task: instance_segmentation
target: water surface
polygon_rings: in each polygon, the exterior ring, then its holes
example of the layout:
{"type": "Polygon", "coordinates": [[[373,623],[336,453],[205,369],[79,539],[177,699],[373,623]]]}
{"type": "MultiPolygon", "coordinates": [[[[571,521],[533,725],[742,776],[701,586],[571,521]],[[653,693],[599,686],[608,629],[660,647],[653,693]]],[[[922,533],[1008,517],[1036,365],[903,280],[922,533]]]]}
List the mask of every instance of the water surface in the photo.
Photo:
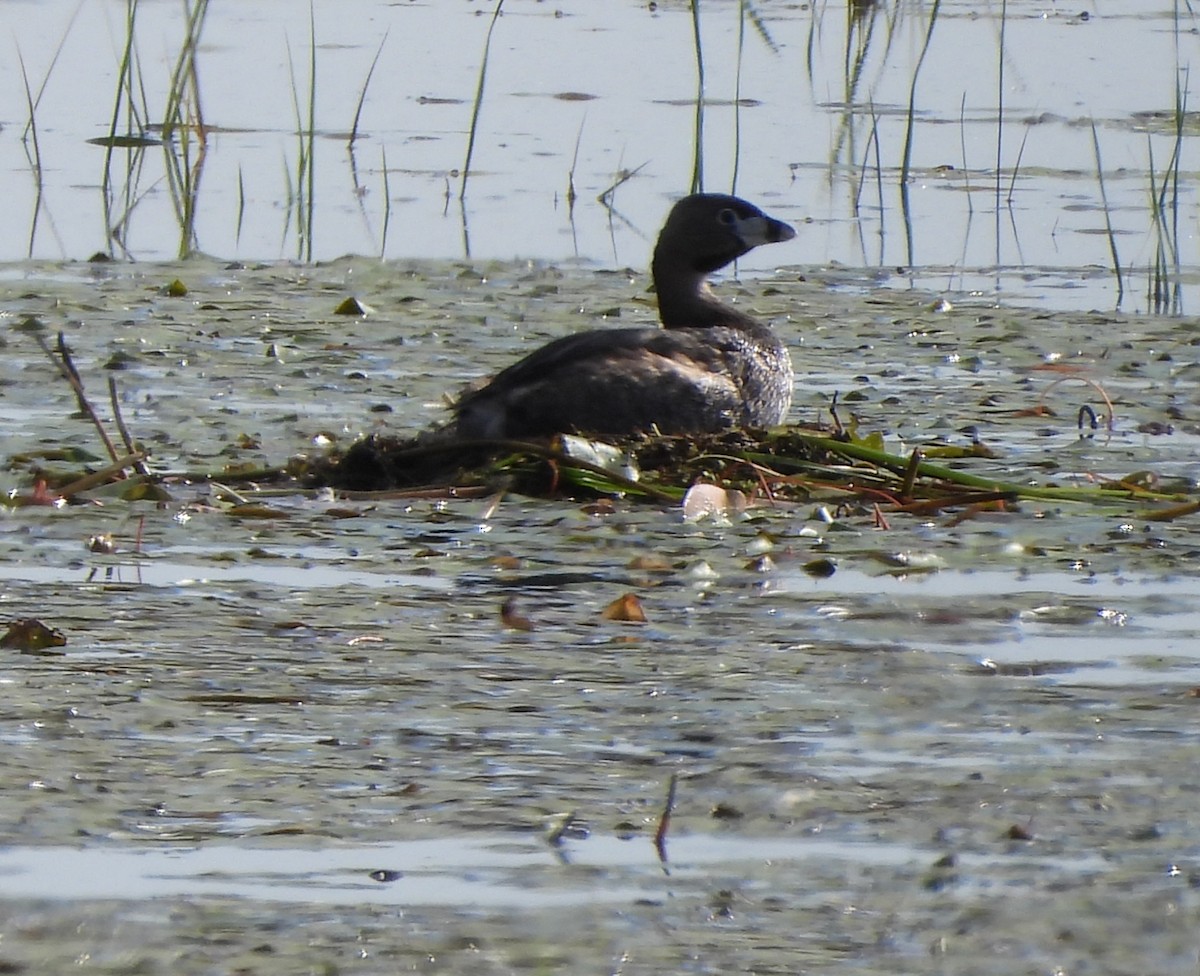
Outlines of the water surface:
{"type": "MultiPolygon", "coordinates": [[[[875,519],[872,510],[827,500],[757,505],[735,520],[686,522],[677,508],[619,499],[610,513],[570,499],[342,499],[293,487],[260,497],[267,518],[239,517],[221,487],[182,475],[277,463],[374,430],[409,431],[445,418],[444,394],[555,334],[653,318],[645,277],[532,263],[344,260],[320,266],[28,264],[1,282],[4,488],[26,493],[37,468],[80,468],[62,450],[98,452],[95,433],[33,339],[62,329],[101,414],[113,375],[126,421],[171,481],[167,502],[125,502],[99,491],[79,506],[6,508],[0,518],[0,604],[7,618],[36,616],[65,633],[67,645],[45,656],[3,652],[0,787],[0,961],[18,971],[187,972],[331,970],[362,972],[884,972],[1070,970],[1191,972],[1196,954],[1195,689],[1200,686],[1195,517],[1150,522],[1141,506],[1027,502],[1003,512],[875,519]],[[646,625],[606,622],[601,609],[629,591],[644,602],[646,625]],[[677,797],[662,859],[653,842],[673,775],[677,797]],[[536,629],[505,630],[499,608],[511,598],[536,629]],[[364,318],[332,314],[350,293],[376,309],[364,318]],[[803,570],[812,558],[832,558],[837,572],[819,580],[803,570]],[[180,277],[188,295],[164,293],[180,277]]],[[[721,294],[776,324],[799,364],[793,421],[825,419],[830,392],[841,391],[843,419],[882,433],[890,450],[982,439],[998,456],[961,462],[977,474],[1078,485],[1150,471],[1168,485],[1196,481],[1194,322],[1179,319],[935,305],[930,294],[855,293],[840,274],[809,270],[723,281],[721,294]],[[1045,366],[1069,367],[1102,384],[1117,409],[1113,432],[1078,430],[1079,405],[1100,406],[1095,387],[1045,366]]]]}
{"type": "Polygon", "coordinates": [[[118,131],[156,137],[184,33],[183,4],[138,3],[133,35],[140,70],[135,125],[118,97],[118,69],[128,33],[124,3],[8,3],[11,32],[35,94],[42,176],[40,198],[31,144],[20,140],[29,116],[17,57],[0,62],[0,167],[8,183],[0,214],[8,229],[0,258],[82,259],[101,249],[140,260],[173,259],[182,249],[247,260],[363,254],[399,258],[539,259],[641,267],[669,202],[693,186],[737,190],[804,228],[786,252],[750,255],[743,267],[838,265],[865,269],[852,286],[921,287],[1055,308],[1113,308],[1118,302],[1109,225],[1126,278],[1125,310],[1188,308],[1197,273],[1191,78],[1196,23],[1184,3],[1119,0],[1093,4],[943,2],[930,32],[931,5],[902,0],[852,5],[758,0],[744,21],[735,2],[700,5],[705,102],[698,132],[696,46],[692,19],[684,3],[509,0],[493,32],[469,186],[460,205],[461,175],[491,8],[469,0],[434,3],[314,3],[314,32],[293,3],[265,0],[210,8],[197,52],[198,112],[207,129],[203,154],[193,138],[139,150],[118,149],[108,162],[114,243],[104,231],[105,148],[85,141],[106,137],[118,112],[118,131]],[[311,90],[316,120],[311,225],[300,158],[311,90]],[[194,221],[182,217],[187,196],[170,189],[181,159],[193,190],[194,221]],[[911,97],[912,136],[906,207],[900,186],[911,97]],[[366,94],[352,153],[346,143],[364,87],[366,94]],[[1155,266],[1169,287],[1154,299],[1155,266]],[[315,41],[316,85],[310,85],[309,59],[315,41]],[[1097,179],[1097,143],[1106,182],[1097,179]],[[1161,196],[1161,221],[1149,203],[1161,196]]]}

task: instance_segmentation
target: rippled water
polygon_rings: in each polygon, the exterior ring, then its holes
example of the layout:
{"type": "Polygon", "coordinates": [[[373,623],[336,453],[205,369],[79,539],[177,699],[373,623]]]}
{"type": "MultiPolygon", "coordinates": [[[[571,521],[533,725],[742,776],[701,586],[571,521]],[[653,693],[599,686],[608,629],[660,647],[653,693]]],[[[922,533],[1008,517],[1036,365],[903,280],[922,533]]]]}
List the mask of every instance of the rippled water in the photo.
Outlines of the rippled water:
{"type": "MultiPolygon", "coordinates": [[[[318,63],[314,254],[384,254],[315,265],[71,264],[106,246],[100,146],[112,116],[126,7],[53,1],[7,5],[19,58],[0,60],[4,239],[0,252],[0,489],[26,494],[38,469],[80,470],[63,451],[103,452],[33,337],[63,331],[101,414],[114,376],[126,420],[171,486],[168,502],[124,502],[101,490],[77,506],[0,509],[0,613],[59,627],[69,643],[45,656],[4,651],[0,683],[0,969],[18,972],[693,973],[1196,972],[1200,844],[1195,841],[1194,719],[1200,675],[1195,515],[1159,523],[1142,506],[1025,502],[1004,512],[876,517],[820,491],[806,504],[761,503],[733,521],[686,522],[678,509],[620,500],[609,514],[574,500],[347,500],[293,488],[259,497],[261,519],[237,514],[217,480],[380,430],[407,432],[444,419],[446,394],[564,331],[654,320],[647,284],[641,269],[662,213],[693,177],[696,120],[693,27],[686,3],[508,2],[496,27],[469,194],[455,201],[489,8],[475,2],[314,4],[318,63]],[[43,196],[27,151],[21,59],[35,88],[49,76],[38,110],[43,196]],[[601,609],[626,592],[642,599],[646,625],[606,622],[601,609]],[[344,133],[381,39],[354,155],[344,133]],[[673,776],[677,800],[662,852],[653,843],[673,776]],[[499,609],[510,598],[535,629],[506,630],[499,609]],[[364,319],[332,314],[349,294],[373,307],[364,319]],[[803,567],[819,556],[837,569],[819,580],[803,567]],[[594,198],[632,169],[607,209],[594,198]],[[580,201],[565,205],[570,170],[580,201]]],[[[736,78],[738,4],[702,3],[705,186],[737,189],[802,227],[796,242],[753,254],[721,292],[777,325],[798,364],[793,422],[823,421],[836,391],[844,420],[883,434],[890,450],[982,440],[997,457],[956,462],[977,473],[1042,484],[1153,477],[1170,490],[1193,491],[1198,472],[1196,321],[1078,310],[1116,305],[1105,211],[1129,282],[1124,309],[1144,309],[1160,234],[1146,200],[1168,175],[1177,91],[1187,97],[1195,24],[1177,3],[1007,4],[1004,113],[998,108],[999,5],[943,1],[916,92],[909,238],[898,193],[905,115],[931,4],[865,4],[859,21],[835,5],[758,2],[736,78]],[[1115,429],[1079,432],[1080,406],[1104,412],[1101,390],[1115,403],[1115,429]],[[1091,120],[1104,158],[1107,205],[1098,185],[1091,120]]],[[[299,254],[294,91],[307,85],[308,24],[292,4],[259,0],[211,8],[197,62],[209,139],[197,173],[195,248],[250,262],[299,254]]],[[[169,260],[188,239],[165,178],[178,144],[118,155],[116,195],[137,200],[116,253],[169,260]]],[[[136,43],[153,121],[178,49],[182,5],[140,3],[136,43]]],[[[1195,268],[1190,113],[1181,136],[1174,308],[1187,308],[1195,268]]]]}
{"type": "MultiPolygon", "coordinates": [[[[609,515],[573,500],[344,500],[292,488],[263,498],[266,518],[238,517],[217,486],[175,475],[166,503],[122,502],[101,492],[79,506],[6,508],[0,518],[0,608],[7,617],[38,617],[67,635],[61,654],[3,654],[0,777],[0,962],[16,971],[187,972],[670,972],[1193,971],[1196,957],[1195,714],[1200,668],[1195,516],[1153,523],[1141,506],[1026,502],[1002,514],[875,517],[822,496],[802,505],[761,503],[731,522],[685,522],[679,509],[619,500],[609,515]],[[641,597],[646,625],[606,622],[600,610],[627,591],[641,597]],[[677,798],[661,861],[653,841],[673,774],[677,798]],[[499,608],[511,597],[536,629],[505,630],[499,608]],[[836,573],[816,580],[802,568],[818,555],[836,561],[836,573]],[[107,533],[116,551],[89,552],[89,539],[107,533]]],[[[98,453],[95,434],[33,339],[63,329],[99,411],[108,416],[104,380],[115,376],[126,420],[164,473],[271,464],[372,429],[413,430],[443,417],[442,395],[550,336],[607,321],[651,321],[644,277],[525,264],[344,261],[314,268],[228,268],[212,262],[131,267],[25,266],[0,284],[4,487],[27,492],[34,469],[80,466],[38,453],[73,448],[98,453]],[[376,309],[364,319],[331,314],[352,293],[376,309]],[[179,276],[188,296],[162,293],[179,276]]],[[[979,438],[999,456],[960,462],[974,472],[1067,485],[1147,471],[1180,488],[1196,479],[1195,322],[1087,313],[1038,314],[969,306],[933,311],[932,296],[849,292],[844,274],[781,274],[722,285],[721,293],[777,324],[799,365],[794,421],[819,419],[834,389],[863,431],[881,430],[890,449],[979,438]],[[1099,394],[1063,367],[1100,382],[1117,407],[1114,432],[1080,435],[1075,414],[1099,394]]]]}

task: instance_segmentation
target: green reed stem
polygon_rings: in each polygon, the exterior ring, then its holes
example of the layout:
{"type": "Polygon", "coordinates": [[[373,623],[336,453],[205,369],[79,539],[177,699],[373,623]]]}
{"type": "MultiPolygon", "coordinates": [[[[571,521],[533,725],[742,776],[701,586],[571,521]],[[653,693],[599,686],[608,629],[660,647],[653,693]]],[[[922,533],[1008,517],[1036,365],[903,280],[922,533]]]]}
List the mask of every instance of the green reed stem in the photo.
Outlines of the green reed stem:
{"type": "Polygon", "coordinates": [[[1116,305],[1119,307],[1123,298],[1124,285],[1120,261],[1114,232],[1111,219],[1111,213],[1106,192],[1099,140],[1094,120],[1091,124],[1091,129],[1099,186],[1104,212],[1106,231],[1108,239],[1118,291],[1116,305]]]}
{"type": "Polygon", "coordinates": [[[1031,128],[1032,127],[1027,125],[1024,131],[1022,140],[1019,149],[1017,159],[1014,165],[1009,182],[1007,195],[1005,201],[1007,205],[1012,206],[1015,184],[1018,177],[1019,169],[1031,128]]]}
{"type": "Polygon", "coordinates": [[[39,194],[43,183],[42,176],[42,165],[36,118],[36,101],[31,88],[22,54],[18,45],[17,54],[29,116],[22,137],[23,142],[27,137],[31,140],[33,149],[33,165],[35,178],[39,194]]]}
{"type": "Polygon", "coordinates": [[[378,64],[389,33],[385,32],[373,59],[359,94],[347,143],[352,147],[358,136],[359,124],[370,82],[378,64]]]}
{"type": "MultiPolygon", "coordinates": [[[[22,137],[22,142],[25,146],[27,136],[32,142],[32,153],[31,165],[35,182],[35,192],[34,211],[30,226],[27,254],[29,258],[33,257],[44,191],[43,170],[36,120],[36,100],[29,83],[24,61],[18,45],[17,53],[29,114],[29,119],[22,137]]],[[[27,159],[31,159],[26,148],[27,159]]]]}
{"type": "Polygon", "coordinates": [[[463,168],[459,196],[460,203],[465,197],[485,88],[486,75],[490,51],[490,46],[495,26],[503,7],[504,0],[497,0],[486,34],[484,47],[473,105],[466,152],[463,168]]]}
{"type": "Polygon", "coordinates": [[[997,124],[995,170],[995,210],[997,226],[996,240],[997,254],[997,263],[999,263],[999,217],[1001,206],[1002,156],[1005,96],[1005,74],[1007,7],[1007,0],[1002,0],[1000,22],[997,79],[997,124]]]}
{"type": "Polygon", "coordinates": [[[165,141],[171,136],[175,128],[188,123],[183,108],[185,100],[190,93],[193,122],[201,131],[203,127],[196,62],[196,54],[208,7],[208,0],[194,0],[188,14],[184,38],[172,72],[163,119],[163,136],[165,141]]]}
{"type": "Polygon", "coordinates": [[[239,162],[237,185],[237,204],[235,234],[235,250],[240,242],[246,206],[246,201],[243,168],[239,162]]]}
{"type": "Polygon", "coordinates": [[[736,195],[739,170],[741,138],[741,88],[744,52],[745,26],[747,17],[746,0],[739,0],[738,15],[738,29],[736,53],[735,82],[733,113],[734,128],[733,137],[733,160],[730,194],[736,195]]]}
{"type": "Polygon", "coordinates": [[[307,214],[306,213],[307,239],[305,261],[310,264],[313,259],[313,241],[315,206],[315,137],[316,133],[315,112],[317,77],[317,49],[315,35],[315,0],[310,0],[310,79],[308,109],[306,192],[307,214]]]}
{"type": "Polygon", "coordinates": [[[973,214],[973,208],[972,193],[970,181],[970,170],[968,165],[966,148],[965,111],[965,91],[960,99],[960,147],[963,175],[969,214],[973,214]]]}
{"type": "Polygon", "coordinates": [[[916,89],[921,69],[930,45],[940,6],[940,0],[934,0],[930,11],[928,24],[920,53],[912,75],[906,118],[906,129],[900,177],[902,211],[906,229],[907,257],[910,266],[914,259],[913,236],[908,189],[914,129],[916,89]]]}
{"type": "Polygon", "coordinates": [[[701,33],[699,4],[701,0],[689,0],[692,18],[694,49],[697,72],[696,110],[694,128],[694,158],[690,193],[703,192],[704,181],[703,176],[703,128],[705,105],[705,71],[701,33]]]}
{"type": "Polygon", "coordinates": [[[389,178],[386,153],[386,146],[381,146],[381,164],[384,204],[384,211],[382,225],[380,257],[382,261],[386,256],[386,248],[391,215],[391,202],[389,178]]]}
{"type": "Polygon", "coordinates": [[[122,54],[118,69],[117,87],[105,150],[102,174],[102,197],[106,250],[109,255],[113,256],[112,244],[114,237],[113,217],[112,158],[122,109],[125,99],[126,86],[132,72],[137,5],[137,0],[126,0],[126,32],[122,54]]]}
{"type": "Polygon", "coordinates": [[[586,118],[586,111],[580,123],[575,142],[572,160],[568,173],[568,182],[566,194],[568,209],[568,217],[572,216],[577,197],[575,182],[575,176],[586,118]]]}

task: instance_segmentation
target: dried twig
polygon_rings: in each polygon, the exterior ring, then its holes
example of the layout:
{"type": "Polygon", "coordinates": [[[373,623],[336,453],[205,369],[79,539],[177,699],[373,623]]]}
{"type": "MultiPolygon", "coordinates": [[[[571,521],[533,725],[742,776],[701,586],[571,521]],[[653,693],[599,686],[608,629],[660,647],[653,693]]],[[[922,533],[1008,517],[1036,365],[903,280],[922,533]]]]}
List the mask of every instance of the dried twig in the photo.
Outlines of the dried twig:
{"type": "Polygon", "coordinates": [[[115,458],[112,464],[82,477],[57,490],[57,494],[63,498],[68,498],[97,486],[118,478],[124,479],[124,470],[139,463],[144,460],[145,454],[136,452],[126,456],[115,458]]]}
{"type": "Polygon", "coordinates": [[[71,386],[76,395],[81,411],[89,417],[96,429],[111,459],[116,462],[119,456],[115,446],[105,430],[98,416],[85,395],[83,386],[65,343],[64,334],[59,332],[57,345],[58,357],[50,348],[43,337],[35,334],[35,338],[42,350],[71,386]]]}
{"type": "MultiPolygon", "coordinates": [[[[109,376],[108,383],[113,417],[127,452],[130,455],[138,453],[131,436],[125,424],[120,410],[116,379],[109,376]]],[[[133,465],[140,475],[150,476],[150,471],[143,461],[138,461],[133,465]]]]}

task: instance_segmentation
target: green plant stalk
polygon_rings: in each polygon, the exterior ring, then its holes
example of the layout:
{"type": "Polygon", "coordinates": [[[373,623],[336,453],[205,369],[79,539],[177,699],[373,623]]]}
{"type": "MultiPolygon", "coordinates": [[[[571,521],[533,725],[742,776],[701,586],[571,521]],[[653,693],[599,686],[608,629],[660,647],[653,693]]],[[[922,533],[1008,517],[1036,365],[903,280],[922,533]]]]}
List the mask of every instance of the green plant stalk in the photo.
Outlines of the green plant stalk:
{"type": "Polygon", "coordinates": [[[1007,0],[1002,0],[1001,7],[997,78],[997,127],[995,173],[995,203],[997,266],[1000,262],[999,250],[1000,246],[999,223],[1001,206],[1002,152],[1003,140],[1005,93],[1004,85],[1006,46],[1007,0]]]}
{"type": "Polygon", "coordinates": [[[384,211],[382,223],[380,259],[384,259],[386,255],[386,249],[391,213],[391,202],[386,151],[386,146],[381,146],[381,163],[384,203],[384,211]]]}
{"type": "Polygon", "coordinates": [[[460,203],[465,198],[485,88],[486,76],[491,41],[494,29],[503,7],[504,0],[497,0],[487,31],[473,105],[459,195],[460,203]]]}
{"type": "Polygon", "coordinates": [[[351,148],[357,139],[360,120],[370,83],[379,61],[389,33],[385,31],[385,35],[381,40],[371,64],[359,94],[348,139],[348,143],[351,148]]]}
{"type": "Polygon", "coordinates": [[[25,129],[22,135],[22,142],[28,137],[32,140],[34,172],[39,197],[43,183],[42,174],[42,164],[36,119],[36,102],[32,92],[22,54],[18,45],[17,54],[29,116],[25,129]]]}
{"type": "MultiPolygon", "coordinates": [[[[43,170],[36,121],[36,102],[29,83],[23,58],[18,45],[17,52],[29,114],[29,119],[22,139],[23,145],[27,136],[31,138],[33,155],[30,161],[35,183],[34,211],[30,226],[27,255],[31,260],[33,256],[44,191],[43,170]]],[[[29,160],[28,147],[26,153],[29,160]]]]}
{"type": "MultiPolygon", "coordinates": [[[[856,3],[852,1],[846,4],[845,48],[843,55],[843,103],[836,138],[829,154],[831,182],[836,166],[843,156],[843,147],[850,143],[846,157],[848,165],[853,165],[856,157],[852,143],[855,132],[854,125],[857,110],[858,94],[873,45],[876,22],[874,2],[856,3]]],[[[886,64],[895,33],[889,30],[880,60],[886,64]]],[[[811,36],[808,69],[810,88],[813,87],[811,36]]],[[[894,11],[890,22],[894,25],[897,15],[894,11]]]]}
{"type": "Polygon", "coordinates": [[[114,232],[113,219],[112,158],[121,112],[125,82],[131,70],[133,56],[134,34],[136,20],[137,0],[126,0],[126,33],[122,56],[118,69],[117,89],[104,156],[101,185],[103,217],[105,224],[105,240],[107,253],[112,257],[113,251],[112,244],[114,232]]]}
{"type": "MultiPolygon", "coordinates": [[[[982,477],[926,461],[921,461],[917,466],[917,476],[982,490],[1000,492],[1033,499],[1073,502],[1105,502],[1121,499],[1144,501],[1163,501],[1178,502],[1188,500],[1182,496],[1142,490],[1110,488],[1037,487],[982,477]]],[[[820,450],[877,465],[902,477],[911,464],[911,458],[897,455],[855,443],[818,435],[810,435],[788,431],[790,435],[820,450]]],[[[777,464],[781,459],[772,455],[746,454],[747,459],[766,465],[777,464]]]]}
{"type": "Polygon", "coordinates": [[[746,6],[747,0],[739,0],[738,15],[738,29],[736,53],[735,84],[733,109],[734,129],[733,161],[730,193],[736,196],[739,171],[741,140],[741,88],[744,52],[745,25],[747,14],[746,6]]]}
{"type": "Polygon", "coordinates": [[[282,160],[282,164],[285,187],[285,206],[284,210],[285,220],[281,236],[281,249],[285,246],[292,221],[293,213],[297,208],[296,191],[292,181],[292,174],[287,157],[285,152],[282,160]]]}
{"type": "Polygon", "coordinates": [[[1116,305],[1120,306],[1124,292],[1124,283],[1116,241],[1111,219],[1111,213],[1107,197],[1099,141],[1094,119],[1091,124],[1091,129],[1099,186],[1104,213],[1106,229],[1118,291],[1116,305]]]}
{"type": "Polygon", "coordinates": [[[916,90],[921,69],[930,45],[940,6],[941,0],[934,0],[930,11],[928,24],[920,53],[913,72],[906,116],[906,128],[900,177],[900,185],[902,209],[906,229],[907,257],[909,266],[914,265],[914,253],[913,234],[909,202],[908,185],[911,163],[914,127],[916,90]]]}
{"type": "Polygon", "coordinates": [[[1156,235],[1155,257],[1152,266],[1148,268],[1147,291],[1147,308],[1157,315],[1163,312],[1166,306],[1166,272],[1163,236],[1164,232],[1161,213],[1162,199],[1157,187],[1152,136],[1147,132],[1149,188],[1152,218],[1156,235]]]}
{"type": "Polygon", "coordinates": [[[305,261],[310,264],[313,259],[313,247],[315,204],[315,109],[317,78],[317,49],[315,35],[315,0],[310,0],[310,78],[308,112],[307,155],[307,168],[306,172],[307,184],[306,200],[307,208],[306,220],[307,230],[307,242],[305,261]]]}
{"type": "Polygon", "coordinates": [[[313,206],[315,127],[316,52],[315,33],[315,14],[310,0],[310,70],[307,107],[307,126],[304,110],[301,105],[299,88],[290,43],[286,45],[289,74],[291,82],[296,129],[298,154],[294,186],[289,175],[288,182],[288,225],[290,225],[291,209],[296,209],[298,260],[311,263],[313,250],[312,218],[313,206]]]}
{"type": "Polygon", "coordinates": [[[291,89],[296,130],[297,152],[296,172],[290,172],[285,155],[286,195],[286,216],[284,232],[285,239],[290,227],[294,210],[297,227],[297,244],[298,254],[302,256],[305,232],[304,223],[304,173],[307,165],[303,123],[298,82],[296,75],[290,40],[285,37],[285,46],[291,89]]]}
{"type": "Polygon", "coordinates": [[[172,72],[162,126],[165,168],[180,233],[178,256],[182,259],[195,252],[198,244],[195,229],[199,189],[206,147],[206,133],[201,102],[196,55],[208,6],[208,0],[192,0],[181,47],[172,72]],[[197,148],[193,159],[193,138],[197,148]]]}
{"type": "Polygon", "coordinates": [[[176,127],[187,123],[182,108],[186,93],[190,87],[196,123],[202,131],[203,125],[196,65],[196,54],[208,6],[208,0],[195,0],[189,9],[183,42],[172,72],[163,119],[163,133],[164,141],[170,137],[176,127]]]}
{"type": "Polygon", "coordinates": [[[1018,178],[1019,170],[1031,127],[1026,125],[1016,161],[1012,170],[1005,202],[1008,206],[1012,206],[1016,179],[1018,178]]]}
{"type": "Polygon", "coordinates": [[[965,91],[960,100],[960,147],[962,163],[962,168],[969,214],[973,214],[972,191],[970,181],[970,172],[967,159],[965,132],[965,91]]]}
{"type": "Polygon", "coordinates": [[[236,215],[235,238],[235,248],[239,245],[242,230],[246,204],[243,169],[239,163],[238,172],[237,194],[238,203],[236,215]]]}
{"type": "Polygon", "coordinates": [[[694,47],[697,75],[696,110],[694,128],[694,158],[690,192],[694,193],[703,192],[704,181],[703,176],[703,126],[705,110],[705,72],[700,23],[699,0],[690,0],[692,19],[694,47]]]}
{"type": "MultiPolygon", "coordinates": [[[[66,42],[83,6],[84,0],[80,0],[68,21],[66,29],[61,37],[40,84],[36,96],[33,96],[29,119],[21,136],[22,143],[26,139],[35,120],[35,111],[39,106],[49,81],[65,47],[66,42]]],[[[21,68],[27,92],[27,99],[29,92],[28,80],[25,76],[25,67],[22,61],[21,68]]],[[[19,44],[17,48],[18,58],[21,58],[19,44]]]]}
{"type": "Polygon", "coordinates": [[[586,111],[581,121],[574,147],[572,161],[568,173],[568,182],[566,194],[569,220],[572,216],[577,197],[575,182],[575,176],[586,118],[586,111]]]}

